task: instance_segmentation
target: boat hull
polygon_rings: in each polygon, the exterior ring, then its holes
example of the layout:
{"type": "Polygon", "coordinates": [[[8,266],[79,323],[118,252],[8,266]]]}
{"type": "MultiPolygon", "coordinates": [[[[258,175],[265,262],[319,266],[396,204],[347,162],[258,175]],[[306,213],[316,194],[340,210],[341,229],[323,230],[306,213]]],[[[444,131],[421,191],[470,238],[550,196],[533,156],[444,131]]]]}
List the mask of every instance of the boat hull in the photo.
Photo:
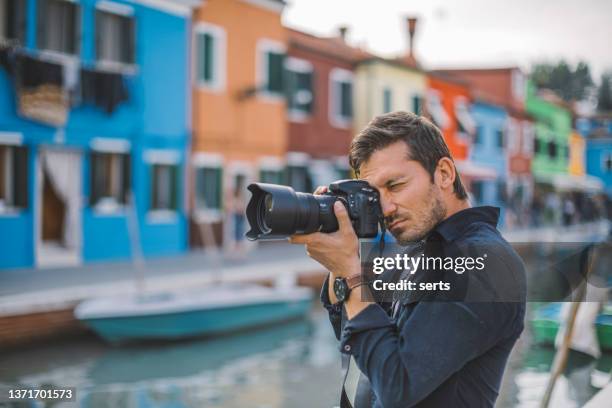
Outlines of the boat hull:
{"type": "Polygon", "coordinates": [[[309,310],[311,303],[310,299],[303,299],[294,301],[274,302],[234,306],[229,306],[213,309],[184,311],[169,313],[138,316],[128,316],[82,319],[82,321],[103,338],[109,342],[116,343],[131,341],[156,340],[170,340],[203,336],[210,336],[278,323],[303,317],[309,310]]]}

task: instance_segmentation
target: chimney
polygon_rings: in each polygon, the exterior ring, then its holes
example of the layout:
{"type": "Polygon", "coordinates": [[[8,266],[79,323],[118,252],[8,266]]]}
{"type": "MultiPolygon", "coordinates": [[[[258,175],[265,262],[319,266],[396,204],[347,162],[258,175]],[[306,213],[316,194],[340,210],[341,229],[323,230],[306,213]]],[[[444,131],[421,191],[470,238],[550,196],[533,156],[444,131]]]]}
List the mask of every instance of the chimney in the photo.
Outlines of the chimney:
{"type": "Polygon", "coordinates": [[[414,44],[413,44],[416,27],[418,19],[415,17],[407,17],[406,19],[408,31],[408,56],[410,57],[414,57],[414,44]]]}
{"type": "Polygon", "coordinates": [[[346,36],[348,31],[348,27],[345,25],[343,25],[338,28],[339,35],[342,40],[342,41],[346,42],[346,36]]]}

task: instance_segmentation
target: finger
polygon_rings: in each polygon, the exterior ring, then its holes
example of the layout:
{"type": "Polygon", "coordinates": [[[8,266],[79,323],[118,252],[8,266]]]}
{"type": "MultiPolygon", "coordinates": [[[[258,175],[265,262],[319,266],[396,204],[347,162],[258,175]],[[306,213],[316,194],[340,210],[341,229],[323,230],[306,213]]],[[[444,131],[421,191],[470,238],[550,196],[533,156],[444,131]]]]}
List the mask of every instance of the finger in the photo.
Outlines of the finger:
{"type": "Polygon", "coordinates": [[[318,186],[314,192],[313,194],[316,195],[320,195],[326,193],[328,190],[327,186],[318,186]]]}
{"type": "Polygon", "coordinates": [[[309,243],[317,242],[323,239],[324,234],[317,232],[316,233],[306,234],[294,235],[289,237],[289,242],[293,244],[311,244],[309,243]]]}
{"type": "Polygon", "coordinates": [[[338,221],[339,226],[339,230],[344,231],[348,229],[352,229],[353,227],[346,208],[339,200],[334,203],[334,212],[338,221]]]}

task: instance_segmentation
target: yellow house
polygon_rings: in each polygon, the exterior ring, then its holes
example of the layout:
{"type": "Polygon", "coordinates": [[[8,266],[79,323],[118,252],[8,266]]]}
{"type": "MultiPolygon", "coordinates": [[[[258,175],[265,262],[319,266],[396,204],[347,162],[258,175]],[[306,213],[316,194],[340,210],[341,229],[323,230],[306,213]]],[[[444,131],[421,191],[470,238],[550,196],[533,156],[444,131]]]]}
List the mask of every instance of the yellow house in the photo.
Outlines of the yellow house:
{"type": "Polygon", "coordinates": [[[569,150],[568,173],[572,175],[581,176],[585,176],[585,155],[586,143],[584,139],[576,130],[572,130],[570,134],[569,141],[569,150]]]}
{"type": "Polygon", "coordinates": [[[407,60],[390,60],[373,57],[360,62],[355,71],[355,107],[354,128],[356,132],[363,128],[374,116],[388,112],[399,110],[421,113],[427,88],[427,77],[425,73],[407,60]]]}

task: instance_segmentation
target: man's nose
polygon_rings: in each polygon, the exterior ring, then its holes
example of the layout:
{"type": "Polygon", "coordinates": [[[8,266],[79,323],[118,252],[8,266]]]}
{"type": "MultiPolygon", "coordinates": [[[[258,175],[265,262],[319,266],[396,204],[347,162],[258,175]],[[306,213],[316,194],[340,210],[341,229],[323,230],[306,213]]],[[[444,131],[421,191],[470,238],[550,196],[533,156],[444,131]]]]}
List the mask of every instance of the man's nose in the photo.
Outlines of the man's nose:
{"type": "Polygon", "coordinates": [[[397,206],[390,200],[384,197],[381,197],[381,207],[383,214],[384,218],[391,216],[396,212],[397,208],[397,206]]]}

